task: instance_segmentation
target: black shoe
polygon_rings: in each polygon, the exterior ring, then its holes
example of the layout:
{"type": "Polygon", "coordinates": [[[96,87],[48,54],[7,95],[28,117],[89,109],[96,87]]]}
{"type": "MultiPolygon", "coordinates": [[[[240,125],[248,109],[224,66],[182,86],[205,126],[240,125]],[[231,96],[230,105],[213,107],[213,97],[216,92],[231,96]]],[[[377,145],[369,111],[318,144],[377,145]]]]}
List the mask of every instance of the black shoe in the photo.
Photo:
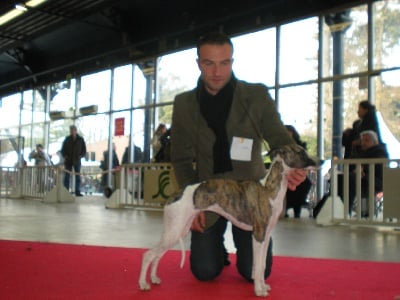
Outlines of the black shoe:
{"type": "Polygon", "coordinates": [[[79,193],[74,194],[77,196],[75,197],[83,197],[84,195],[83,194],[79,192],[79,193]]]}

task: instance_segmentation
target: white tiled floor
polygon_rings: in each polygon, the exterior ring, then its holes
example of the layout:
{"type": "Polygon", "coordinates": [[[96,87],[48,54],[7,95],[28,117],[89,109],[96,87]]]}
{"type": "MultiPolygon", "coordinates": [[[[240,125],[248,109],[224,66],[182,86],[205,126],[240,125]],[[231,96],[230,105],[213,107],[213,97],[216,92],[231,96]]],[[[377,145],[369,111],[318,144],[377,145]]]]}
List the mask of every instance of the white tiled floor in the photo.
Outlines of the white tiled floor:
{"type": "MultiPolygon", "coordinates": [[[[0,199],[0,239],[22,240],[94,245],[147,248],[152,246],[158,241],[162,228],[162,213],[157,211],[146,211],[130,209],[124,209],[112,210],[104,208],[105,199],[101,197],[78,198],[76,203],[62,204],[47,204],[34,200],[20,200],[0,199]]],[[[321,227],[316,226],[314,220],[308,218],[305,210],[301,219],[285,219],[280,221],[273,234],[275,255],[307,257],[351,259],[358,260],[389,261],[400,262],[400,232],[392,229],[377,229],[341,226],[321,227]]],[[[226,242],[229,251],[234,251],[232,240],[228,228],[226,242]]],[[[188,248],[189,237],[185,241],[188,248]]]]}

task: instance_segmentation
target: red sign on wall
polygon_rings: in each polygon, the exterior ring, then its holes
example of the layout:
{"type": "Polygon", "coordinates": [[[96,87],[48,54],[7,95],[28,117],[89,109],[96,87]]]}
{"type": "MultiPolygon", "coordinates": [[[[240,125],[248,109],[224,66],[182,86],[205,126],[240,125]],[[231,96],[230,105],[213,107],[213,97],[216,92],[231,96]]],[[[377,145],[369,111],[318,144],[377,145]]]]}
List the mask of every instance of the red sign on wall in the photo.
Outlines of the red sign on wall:
{"type": "Polygon", "coordinates": [[[124,124],[125,118],[116,118],[115,121],[115,136],[123,136],[124,134],[124,124]]]}

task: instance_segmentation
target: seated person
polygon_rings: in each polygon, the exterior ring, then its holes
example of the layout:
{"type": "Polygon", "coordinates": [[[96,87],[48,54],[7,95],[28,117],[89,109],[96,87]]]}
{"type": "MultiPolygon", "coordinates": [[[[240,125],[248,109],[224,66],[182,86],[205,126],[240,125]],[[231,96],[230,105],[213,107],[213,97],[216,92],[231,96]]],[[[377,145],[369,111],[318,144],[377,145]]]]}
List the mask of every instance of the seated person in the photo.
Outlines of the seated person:
{"type": "MultiPolygon", "coordinates": [[[[376,132],[371,130],[367,130],[360,133],[360,142],[361,150],[356,157],[351,158],[362,158],[366,159],[379,158],[388,158],[388,156],[385,145],[380,143],[376,132]]],[[[356,193],[356,175],[355,171],[349,174],[349,213],[351,213],[356,193]]],[[[383,189],[383,169],[381,164],[376,164],[375,167],[374,182],[375,180],[374,189],[375,193],[381,192],[383,189]]],[[[369,185],[368,181],[369,175],[369,166],[366,164],[362,166],[362,173],[361,184],[362,196],[365,197],[368,195],[369,185]]],[[[343,201],[343,175],[339,174],[338,179],[338,194],[343,201]]]]}
{"type": "MultiPolygon", "coordinates": [[[[376,133],[372,131],[364,131],[360,133],[361,139],[361,150],[359,158],[367,158],[365,159],[374,158],[388,158],[388,154],[386,150],[386,146],[379,143],[379,139],[376,133]]],[[[381,192],[383,189],[383,171],[382,164],[376,164],[375,167],[375,172],[374,176],[375,180],[375,185],[374,187],[375,193],[381,192]]],[[[362,169],[363,173],[362,174],[362,191],[368,193],[368,185],[369,169],[368,165],[364,165],[362,169]]]]}

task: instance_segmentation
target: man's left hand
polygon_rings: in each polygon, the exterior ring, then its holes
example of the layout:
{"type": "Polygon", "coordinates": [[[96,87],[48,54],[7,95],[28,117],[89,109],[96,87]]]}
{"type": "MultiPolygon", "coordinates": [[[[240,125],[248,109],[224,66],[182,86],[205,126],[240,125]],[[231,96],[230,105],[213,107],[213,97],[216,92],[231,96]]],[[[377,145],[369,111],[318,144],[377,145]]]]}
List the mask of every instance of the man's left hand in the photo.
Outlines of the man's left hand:
{"type": "Polygon", "coordinates": [[[303,169],[293,169],[288,175],[287,173],[288,185],[288,189],[292,191],[296,190],[297,186],[301,184],[306,178],[307,174],[307,171],[303,169]]]}

